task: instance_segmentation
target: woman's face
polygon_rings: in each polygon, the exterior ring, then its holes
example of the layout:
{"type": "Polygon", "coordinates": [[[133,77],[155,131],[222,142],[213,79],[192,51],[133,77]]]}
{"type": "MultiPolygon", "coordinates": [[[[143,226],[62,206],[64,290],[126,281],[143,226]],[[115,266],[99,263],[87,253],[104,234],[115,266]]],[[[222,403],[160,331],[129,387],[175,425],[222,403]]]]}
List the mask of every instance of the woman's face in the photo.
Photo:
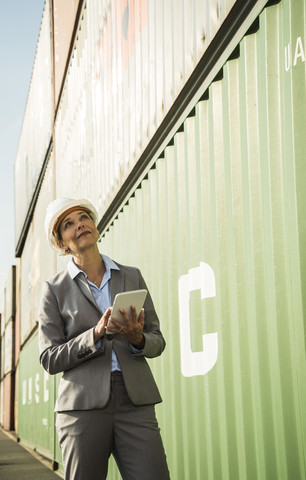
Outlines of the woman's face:
{"type": "Polygon", "coordinates": [[[98,240],[99,234],[94,222],[86,211],[79,209],[81,210],[75,210],[69,213],[61,222],[59,229],[59,246],[65,250],[69,249],[70,253],[73,254],[81,253],[96,244],[98,240]]]}

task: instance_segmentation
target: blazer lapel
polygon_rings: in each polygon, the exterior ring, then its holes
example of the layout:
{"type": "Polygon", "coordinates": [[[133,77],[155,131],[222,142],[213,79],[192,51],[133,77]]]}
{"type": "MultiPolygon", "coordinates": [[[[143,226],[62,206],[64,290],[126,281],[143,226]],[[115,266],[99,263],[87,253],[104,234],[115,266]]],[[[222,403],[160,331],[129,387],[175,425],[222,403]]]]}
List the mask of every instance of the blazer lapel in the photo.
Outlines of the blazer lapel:
{"type": "Polygon", "coordinates": [[[124,277],[121,271],[119,270],[112,270],[110,283],[111,281],[111,300],[113,305],[115,295],[118,293],[122,293],[124,290],[124,277]]]}
{"type": "Polygon", "coordinates": [[[79,288],[84,295],[90,303],[91,303],[102,313],[95,300],[92,294],[89,286],[87,282],[83,276],[81,275],[77,275],[79,276],[75,277],[75,280],[79,288]]]}
{"type": "MultiPolygon", "coordinates": [[[[124,291],[124,276],[120,270],[112,270],[110,282],[111,282],[111,301],[113,305],[115,295],[124,291]]],[[[89,286],[86,280],[82,275],[78,275],[75,280],[79,288],[88,301],[92,303],[99,311],[101,311],[98,306],[92,294],[89,286]]]]}

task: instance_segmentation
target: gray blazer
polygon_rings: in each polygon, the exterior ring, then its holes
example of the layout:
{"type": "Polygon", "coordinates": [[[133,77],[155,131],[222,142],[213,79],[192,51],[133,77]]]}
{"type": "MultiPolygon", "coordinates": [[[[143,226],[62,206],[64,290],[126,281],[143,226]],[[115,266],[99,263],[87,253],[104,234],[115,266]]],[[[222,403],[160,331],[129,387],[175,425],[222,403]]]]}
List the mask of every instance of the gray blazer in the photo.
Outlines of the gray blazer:
{"type": "MultiPolygon", "coordinates": [[[[121,336],[116,333],[111,340],[104,335],[99,349],[95,346],[93,330],[102,313],[95,302],[86,279],[79,276],[73,280],[66,269],[44,283],[39,313],[39,338],[40,361],[44,369],[50,374],[63,373],[60,381],[55,411],[82,410],[101,408],[105,406],[109,398],[112,352],[113,347],[118,358],[129,397],[134,405],[156,404],[162,401],[159,391],[145,357],[151,358],[159,356],[165,348],[165,341],[159,328],[159,321],[149,292],[144,305],[145,315],[145,323],[144,327],[145,345],[143,353],[132,353],[128,342],[121,336]]],[[[121,270],[112,270],[111,283],[111,291],[112,303],[117,293],[147,287],[141,273],[137,268],[117,264],[121,270]]]]}

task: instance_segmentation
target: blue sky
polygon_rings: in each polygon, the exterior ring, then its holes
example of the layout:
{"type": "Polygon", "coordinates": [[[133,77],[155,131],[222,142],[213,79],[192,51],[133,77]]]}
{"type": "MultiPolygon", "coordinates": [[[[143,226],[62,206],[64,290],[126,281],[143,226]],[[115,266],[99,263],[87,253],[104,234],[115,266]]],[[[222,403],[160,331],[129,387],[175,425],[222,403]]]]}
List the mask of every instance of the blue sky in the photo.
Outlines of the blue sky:
{"type": "Polygon", "coordinates": [[[0,0],[0,142],[0,163],[1,171],[0,178],[1,222],[0,247],[0,312],[2,311],[3,301],[3,291],[11,266],[15,264],[14,203],[14,167],[31,78],[44,4],[44,0],[0,0]]]}

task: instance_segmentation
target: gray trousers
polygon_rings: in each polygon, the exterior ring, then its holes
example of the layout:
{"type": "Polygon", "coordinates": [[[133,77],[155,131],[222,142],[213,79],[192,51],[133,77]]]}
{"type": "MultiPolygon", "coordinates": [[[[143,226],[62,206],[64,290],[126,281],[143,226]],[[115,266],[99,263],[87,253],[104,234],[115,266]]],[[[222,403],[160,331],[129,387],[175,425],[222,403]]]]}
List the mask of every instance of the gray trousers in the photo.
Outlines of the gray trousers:
{"type": "Polygon", "coordinates": [[[56,424],[60,447],[61,447],[66,480],[104,480],[107,476],[109,456],[113,454],[123,479],[128,480],[170,480],[165,454],[155,413],[154,405],[140,406],[135,406],[130,402],[121,373],[115,372],[111,377],[111,394],[110,399],[106,407],[102,409],[82,411],[70,411],[58,413],[56,424]]]}

